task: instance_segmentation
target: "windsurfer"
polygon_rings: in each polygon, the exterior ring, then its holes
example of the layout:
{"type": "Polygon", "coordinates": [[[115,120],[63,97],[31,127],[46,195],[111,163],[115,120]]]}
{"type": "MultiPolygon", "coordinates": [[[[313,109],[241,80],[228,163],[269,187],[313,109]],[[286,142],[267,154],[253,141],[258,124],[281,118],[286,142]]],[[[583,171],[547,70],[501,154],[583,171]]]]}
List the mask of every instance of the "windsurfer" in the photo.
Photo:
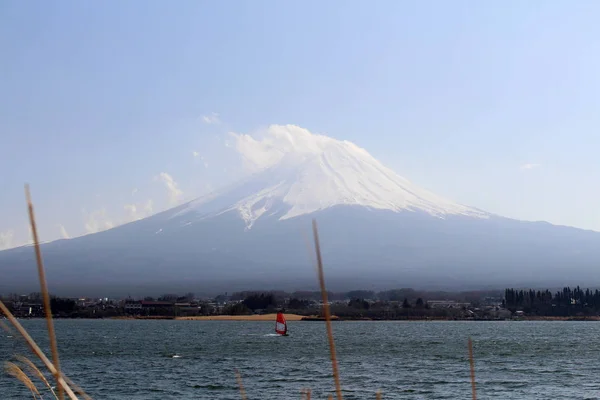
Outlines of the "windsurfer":
{"type": "Polygon", "coordinates": [[[287,331],[288,331],[287,327],[287,323],[285,319],[285,317],[282,311],[284,310],[277,312],[276,322],[276,326],[275,329],[277,334],[284,336],[288,335],[287,331]]]}

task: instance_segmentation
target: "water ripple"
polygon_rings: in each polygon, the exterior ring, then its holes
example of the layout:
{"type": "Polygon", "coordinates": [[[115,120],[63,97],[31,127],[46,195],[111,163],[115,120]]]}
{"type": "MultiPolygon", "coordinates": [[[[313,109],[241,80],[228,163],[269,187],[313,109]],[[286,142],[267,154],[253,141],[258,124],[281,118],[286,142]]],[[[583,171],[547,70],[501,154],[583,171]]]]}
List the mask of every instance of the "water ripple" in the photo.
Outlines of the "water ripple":
{"type": "MultiPolygon", "coordinates": [[[[290,323],[291,336],[283,340],[268,336],[273,328],[271,323],[215,321],[165,321],[57,320],[56,325],[63,369],[96,399],[240,399],[234,369],[240,370],[249,398],[273,399],[299,398],[301,389],[311,388],[314,399],[335,393],[324,324],[295,322],[290,323]]],[[[467,336],[473,337],[479,398],[492,399],[600,399],[600,380],[595,379],[595,373],[600,367],[600,342],[593,340],[600,332],[600,323],[586,322],[481,322],[354,322],[334,324],[334,330],[345,399],[373,399],[380,388],[387,399],[447,399],[470,398],[469,367],[466,346],[467,336]]],[[[6,376],[0,376],[0,392],[3,400],[27,398],[27,390],[6,376]]],[[[0,339],[0,359],[7,360],[15,353],[30,354],[15,338],[0,339]]],[[[39,344],[49,354],[44,321],[22,321],[39,344]]]]}

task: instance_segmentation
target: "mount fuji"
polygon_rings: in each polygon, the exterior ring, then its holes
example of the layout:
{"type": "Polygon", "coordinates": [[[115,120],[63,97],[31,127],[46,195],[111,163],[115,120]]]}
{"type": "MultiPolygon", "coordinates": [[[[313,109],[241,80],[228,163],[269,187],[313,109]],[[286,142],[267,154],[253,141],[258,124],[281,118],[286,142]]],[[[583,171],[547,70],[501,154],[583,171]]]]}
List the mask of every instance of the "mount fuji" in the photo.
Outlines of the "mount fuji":
{"type": "MultiPolygon", "coordinates": [[[[255,288],[266,289],[304,289],[314,287],[315,279],[310,223],[314,217],[318,221],[328,286],[332,290],[355,288],[385,288],[415,286],[426,288],[462,288],[501,287],[505,285],[532,286],[600,283],[600,233],[538,222],[516,221],[453,202],[420,188],[383,165],[367,152],[352,143],[314,134],[300,127],[273,125],[260,140],[248,135],[233,135],[236,150],[244,157],[245,166],[251,173],[242,181],[158,214],[105,231],[73,239],[56,241],[42,245],[49,283],[59,293],[115,295],[183,290],[210,292],[255,288]]],[[[36,284],[33,248],[22,247],[0,252],[0,292],[34,289],[36,284]]]]}

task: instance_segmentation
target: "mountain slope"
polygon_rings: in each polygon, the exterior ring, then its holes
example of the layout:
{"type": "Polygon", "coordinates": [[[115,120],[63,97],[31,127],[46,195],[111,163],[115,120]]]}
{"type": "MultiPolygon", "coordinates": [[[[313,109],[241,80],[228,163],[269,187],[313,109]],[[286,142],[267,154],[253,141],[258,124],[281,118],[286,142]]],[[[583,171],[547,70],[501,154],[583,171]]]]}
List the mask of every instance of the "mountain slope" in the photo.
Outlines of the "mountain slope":
{"type": "MultiPolygon", "coordinates": [[[[293,126],[273,126],[261,141],[244,135],[237,137],[236,148],[256,171],[243,181],[165,212],[103,232],[69,240],[63,240],[42,245],[50,283],[55,290],[76,295],[142,294],[172,290],[213,291],[256,288],[299,289],[315,287],[310,223],[312,218],[318,219],[329,288],[337,289],[375,286],[381,288],[413,286],[456,288],[513,285],[560,285],[585,281],[588,285],[600,283],[600,233],[540,223],[522,222],[500,217],[444,199],[420,188],[386,168],[365,151],[352,144],[317,135],[293,126]]],[[[0,253],[0,293],[17,290],[34,290],[36,280],[32,248],[19,248],[0,253]]]]}
{"type": "MultiPolygon", "coordinates": [[[[153,230],[171,220],[169,215],[161,215],[96,234],[70,240],[62,240],[44,245],[43,250],[49,281],[53,288],[82,296],[90,291],[99,295],[138,293],[143,294],[152,287],[160,292],[178,288],[195,291],[264,288],[301,289],[315,287],[315,279],[310,226],[312,216],[318,219],[328,282],[332,289],[367,287],[374,285],[380,288],[413,286],[451,288],[478,288],[484,285],[555,285],[598,282],[599,237],[597,233],[539,223],[528,223],[500,218],[479,219],[457,216],[440,219],[418,212],[393,212],[353,206],[338,206],[312,214],[281,221],[275,216],[259,219],[250,231],[234,211],[175,229],[164,229],[159,235],[153,230]]],[[[33,251],[30,247],[0,253],[0,270],[5,278],[0,284],[0,291],[5,292],[16,286],[34,289],[36,280],[33,251]]]]}

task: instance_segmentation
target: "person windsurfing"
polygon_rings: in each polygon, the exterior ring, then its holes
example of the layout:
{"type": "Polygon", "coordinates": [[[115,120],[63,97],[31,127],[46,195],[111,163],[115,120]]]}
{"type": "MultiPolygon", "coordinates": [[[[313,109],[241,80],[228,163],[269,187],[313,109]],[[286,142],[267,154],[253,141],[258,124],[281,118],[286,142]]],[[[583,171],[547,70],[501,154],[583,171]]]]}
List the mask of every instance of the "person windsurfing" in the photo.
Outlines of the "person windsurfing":
{"type": "Polygon", "coordinates": [[[276,333],[282,336],[288,336],[287,322],[283,313],[283,309],[277,313],[276,322],[276,333]]]}

